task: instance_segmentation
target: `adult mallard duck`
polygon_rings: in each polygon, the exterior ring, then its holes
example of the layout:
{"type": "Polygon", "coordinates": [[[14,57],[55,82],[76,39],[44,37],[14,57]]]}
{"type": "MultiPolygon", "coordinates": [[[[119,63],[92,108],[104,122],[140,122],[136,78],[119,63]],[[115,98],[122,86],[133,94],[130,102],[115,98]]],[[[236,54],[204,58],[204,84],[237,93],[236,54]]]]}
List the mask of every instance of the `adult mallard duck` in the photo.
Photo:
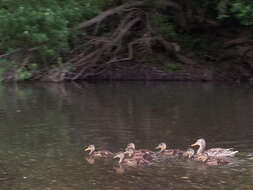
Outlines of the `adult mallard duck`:
{"type": "Polygon", "coordinates": [[[208,165],[216,166],[228,164],[230,162],[224,157],[216,157],[210,156],[206,153],[199,154],[195,154],[195,153],[194,149],[190,148],[184,153],[184,156],[189,158],[190,159],[204,163],[208,165]]]}
{"type": "Polygon", "coordinates": [[[89,145],[88,147],[83,150],[86,151],[91,151],[89,152],[89,156],[90,156],[94,158],[112,158],[114,154],[112,152],[105,150],[95,151],[95,146],[93,145],[89,145]]]}
{"type": "Polygon", "coordinates": [[[119,162],[118,162],[120,165],[133,167],[144,166],[149,164],[150,163],[149,161],[144,159],[145,158],[136,158],[138,157],[130,158],[125,158],[125,156],[124,152],[120,152],[118,153],[113,157],[114,159],[119,158],[119,162]]]}
{"type": "Polygon", "coordinates": [[[161,143],[154,149],[160,149],[159,153],[163,155],[174,156],[176,156],[183,155],[183,151],[182,151],[178,149],[166,149],[167,147],[165,143],[161,143]]]}
{"type": "Polygon", "coordinates": [[[197,155],[204,153],[205,153],[209,156],[214,157],[232,157],[237,153],[239,152],[237,151],[233,151],[233,149],[231,148],[225,149],[227,148],[212,148],[205,151],[206,145],[206,141],[202,138],[200,139],[199,139],[193,144],[190,146],[199,146],[198,150],[197,151],[197,155]]]}

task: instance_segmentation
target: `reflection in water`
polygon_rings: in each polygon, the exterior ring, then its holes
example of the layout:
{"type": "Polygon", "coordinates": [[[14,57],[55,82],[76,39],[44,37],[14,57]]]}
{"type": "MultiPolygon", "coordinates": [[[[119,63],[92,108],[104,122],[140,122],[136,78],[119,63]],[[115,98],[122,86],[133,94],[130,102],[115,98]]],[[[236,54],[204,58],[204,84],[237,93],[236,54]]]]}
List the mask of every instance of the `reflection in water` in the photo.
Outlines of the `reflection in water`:
{"type": "Polygon", "coordinates": [[[114,169],[116,173],[121,174],[123,174],[125,172],[125,168],[121,165],[117,165],[119,166],[113,166],[113,170],[114,169]]]}
{"type": "Polygon", "coordinates": [[[90,164],[94,164],[95,163],[95,159],[91,157],[87,156],[89,157],[85,157],[85,160],[90,164]]]}
{"type": "MultiPolygon", "coordinates": [[[[8,173],[8,180],[1,181],[0,189],[17,189],[21,190],[40,189],[68,190],[99,189],[188,189],[253,189],[253,161],[247,158],[253,154],[253,129],[252,124],[253,90],[248,86],[234,86],[203,83],[199,83],[137,82],[101,82],[99,83],[84,83],[76,85],[71,83],[63,84],[17,84],[0,87],[0,163],[8,173]],[[180,159],[172,159],[140,169],[128,168],[122,168],[114,160],[95,160],[94,165],[92,160],[85,160],[86,153],[82,151],[83,147],[89,144],[95,144],[98,150],[105,149],[115,152],[122,151],[128,142],[135,142],[138,148],[148,148],[154,150],[155,146],[161,142],[166,142],[169,148],[186,149],[196,138],[206,138],[208,147],[233,147],[240,152],[232,165],[220,167],[212,167],[192,161],[180,159]]],[[[7,175],[0,168],[0,178],[7,175]]]]}

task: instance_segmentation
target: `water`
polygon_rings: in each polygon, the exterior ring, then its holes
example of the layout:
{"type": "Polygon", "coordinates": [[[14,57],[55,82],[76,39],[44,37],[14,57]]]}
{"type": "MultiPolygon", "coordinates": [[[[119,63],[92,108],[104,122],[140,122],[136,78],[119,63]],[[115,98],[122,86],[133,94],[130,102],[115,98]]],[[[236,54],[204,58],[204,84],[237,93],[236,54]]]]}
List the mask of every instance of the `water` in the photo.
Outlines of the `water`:
{"type": "Polygon", "coordinates": [[[8,84],[0,87],[0,190],[96,190],[101,189],[142,190],[183,190],[234,189],[253,190],[253,162],[247,159],[253,155],[253,88],[247,85],[237,85],[201,83],[137,82],[100,82],[96,83],[87,83],[47,84],[43,83],[27,84],[8,84]],[[170,148],[185,149],[199,137],[206,138],[209,147],[233,147],[240,152],[232,164],[220,167],[212,167],[196,162],[179,159],[173,159],[144,168],[135,169],[131,168],[120,168],[116,161],[96,161],[92,165],[85,160],[87,153],[82,151],[83,147],[89,144],[94,144],[100,149],[108,149],[114,152],[121,151],[129,141],[135,142],[137,147],[152,149],[161,142],[166,142],[170,148]]]}

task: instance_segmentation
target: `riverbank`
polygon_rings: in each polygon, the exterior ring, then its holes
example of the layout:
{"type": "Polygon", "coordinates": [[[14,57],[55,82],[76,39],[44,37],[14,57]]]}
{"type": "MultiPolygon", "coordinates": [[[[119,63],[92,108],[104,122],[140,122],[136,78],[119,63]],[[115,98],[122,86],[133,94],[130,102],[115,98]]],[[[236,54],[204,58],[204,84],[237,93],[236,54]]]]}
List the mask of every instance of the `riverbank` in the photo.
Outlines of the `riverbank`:
{"type": "Polygon", "coordinates": [[[88,1],[82,1],[76,0],[74,4],[62,4],[56,0],[54,4],[47,5],[42,2],[38,7],[28,2],[24,2],[23,8],[7,2],[5,7],[1,8],[0,22],[7,26],[17,25],[16,30],[9,29],[0,30],[0,34],[3,38],[0,44],[0,81],[35,80],[57,82],[95,79],[104,80],[157,80],[182,81],[253,81],[253,13],[253,3],[224,2],[225,4],[209,1],[205,5],[185,2],[170,2],[160,1],[156,2],[146,1],[113,1],[108,4],[104,1],[101,5],[97,0],[92,4],[88,1]],[[83,14],[77,14],[77,10],[82,10],[83,14]],[[36,7],[37,12],[30,13],[36,7]],[[244,7],[250,7],[246,13],[244,7]],[[16,22],[20,17],[23,22],[16,22]],[[233,7],[237,7],[235,11],[233,7]]]}

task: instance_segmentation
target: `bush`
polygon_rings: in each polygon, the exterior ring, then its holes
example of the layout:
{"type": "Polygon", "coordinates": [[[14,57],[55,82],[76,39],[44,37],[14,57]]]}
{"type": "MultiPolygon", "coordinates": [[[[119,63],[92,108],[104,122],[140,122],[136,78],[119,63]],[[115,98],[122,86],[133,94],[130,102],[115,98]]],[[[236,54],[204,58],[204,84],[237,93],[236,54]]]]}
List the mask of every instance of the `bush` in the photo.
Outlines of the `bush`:
{"type": "Polygon", "coordinates": [[[6,59],[1,59],[0,62],[1,65],[0,70],[0,82],[6,80],[13,80],[17,81],[22,80],[26,80],[31,78],[37,70],[38,65],[35,63],[31,63],[27,65],[23,66],[22,66],[18,63],[14,61],[4,60],[6,59]]]}
{"type": "Polygon", "coordinates": [[[68,49],[69,45],[69,37],[71,33],[69,29],[84,20],[93,17],[101,11],[96,6],[92,4],[92,0],[74,0],[70,1],[66,0],[49,0],[45,1],[31,0],[23,0],[22,2],[14,0],[2,0],[0,8],[0,21],[1,25],[0,30],[0,37],[1,41],[0,46],[0,51],[12,51],[19,48],[26,48],[39,47],[39,53],[43,56],[55,56],[61,51],[68,49]]]}
{"type": "Polygon", "coordinates": [[[248,0],[240,1],[239,0],[233,1],[225,0],[221,0],[217,7],[218,9],[218,19],[223,20],[234,19],[238,20],[241,25],[248,26],[253,26],[253,2],[248,0]]]}

